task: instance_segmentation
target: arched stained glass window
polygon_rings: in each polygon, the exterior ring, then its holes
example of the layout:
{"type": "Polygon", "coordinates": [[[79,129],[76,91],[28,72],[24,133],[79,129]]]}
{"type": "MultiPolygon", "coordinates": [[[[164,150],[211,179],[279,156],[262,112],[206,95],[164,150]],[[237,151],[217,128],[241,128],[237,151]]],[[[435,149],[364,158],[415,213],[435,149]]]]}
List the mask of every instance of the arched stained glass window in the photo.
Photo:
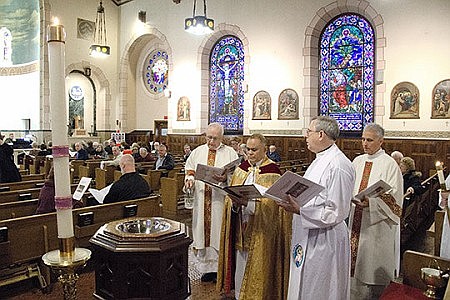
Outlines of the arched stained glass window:
{"type": "Polygon", "coordinates": [[[328,115],[335,118],[338,122],[341,129],[344,133],[361,132],[366,123],[373,122],[374,86],[374,31],[368,21],[358,15],[352,14],[345,14],[337,17],[326,26],[321,35],[320,48],[320,115],[328,115]]]}
{"type": "Polygon", "coordinates": [[[210,59],[210,80],[209,103],[209,119],[210,123],[215,122],[222,124],[227,134],[242,134],[243,130],[244,102],[244,92],[243,88],[244,74],[244,54],[242,42],[236,36],[225,36],[216,43],[211,52],[210,59]]]}

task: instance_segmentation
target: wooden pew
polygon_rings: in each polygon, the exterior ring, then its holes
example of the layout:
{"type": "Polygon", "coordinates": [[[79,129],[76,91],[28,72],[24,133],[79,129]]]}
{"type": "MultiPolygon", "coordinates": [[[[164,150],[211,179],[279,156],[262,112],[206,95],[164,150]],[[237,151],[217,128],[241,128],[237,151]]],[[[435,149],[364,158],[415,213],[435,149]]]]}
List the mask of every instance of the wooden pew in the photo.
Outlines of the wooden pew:
{"type": "Polygon", "coordinates": [[[80,166],[85,164],[85,160],[70,160],[70,164],[72,169],[73,169],[73,174],[74,178],[80,178],[79,173],[79,168],[80,166]]]}
{"type": "MultiPolygon", "coordinates": [[[[57,232],[56,213],[43,214],[17,218],[0,221],[0,228],[4,227],[8,228],[8,240],[0,243],[0,286],[9,283],[15,282],[21,280],[17,276],[31,266],[39,270],[33,274],[40,274],[38,263],[41,261],[41,256],[47,252],[53,250],[58,249],[59,242],[57,232]]],[[[159,196],[151,196],[146,198],[119,202],[75,209],[73,210],[74,232],[77,246],[82,247],[88,247],[90,238],[103,224],[123,218],[124,210],[124,206],[136,204],[138,206],[137,213],[137,217],[145,217],[160,216],[159,196]],[[80,227],[77,223],[79,214],[93,212],[94,216],[94,224],[80,227]]],[[[44,287],[42,283],[40,287],[44,287]]]]}
{"type": "Polygon", "coordinates": [[[37,188],[33,188],[20,190],[16,190],[4,192],[0,192],[0,203],[4,203],[23,200],[27,200],[34,199],[38,198],[40,191],[41,187],[37,188]]]}
{"type": "Polygon", "coordinates": [[[9,188],[10,191],[16,190],[31,189],[29,188],[42,187],[44,182],[44,181],[43,179],[41,180],[35,180],[19,182],[7,183],[0,183],[0,188],[4,187],[5,188],[9,188]]]}
{"type": "Polygon", "coordinates": [[[79,174],[80,178],[83,177],[88,177],[93,179],[94,181],[95,179],[95,169],[100,167],[101,160],[86,160],[84,165],[79,166],[79,174]]]}
{"type": "Polygon", "coordinates": [[[160,181],[162,173],[162,171],[158,170],[148,170],[147,175],[149,179],[150,187],[151,188],[153,192],[158,192],[160,189],[160,181]]]}
{"type": "Polygon", "coordinates": [[[45,179],[45,173],[40,173],[42,174],[36,174],[24,175],[22,176],[22,180],[21,182],[37,180],[41,180],[45,179]]]}
{"type": "Polygon", "coordinates": [[[4,220],[9,219],[21,217],[34,215],[36,211],[38,199],[33,198],[35,199],[16,201],[5,203],[0,203],[0,220],[4,220]]]}
{"type": "MultiPolygon", "coordinates": [[[[29,193],[22,193],[12,194],[17,191],[6,192],[11,194],[11,201],[6,201],[7,199],[0,197],[0,220],[28,216],[35,214],[37,207],[38,199],[40,188],[36,188],[38,189],[23,190],[29,193]],[[14,199],[13,196],[18,197],[14,199]],[[19,197],[21,196],[25,196],[27,197],[19,197]],[[20,200],[19,198],[24,198],[20,200]]],[[[71,189],[72,195],[78,185],[71,185],[71,189]]],[[[86,201],[85,197],[87,197],[91,194],[85,194],[82,200],[85,205],[86,201]]],[[[23,191],[18,192],[24,192],[23,191]]]]}
{"type": "Polygon", "coordinates": [[[184,173],[183,176],[176,176],[175,178],[163,177],[161,179],[161,190],[160,188],[162,206],[163,212],[163,216],[167,218],[176,220],[180,220],[180,217],[191,213],[191,210],[184,209],[184,201],[182,189],[184,185],[184,173]]]}
{"type": "Polygon", "coordinates": [[[438,205],[439,193],[438,191],[439,187],[439,183],[436,176],[434,175],[422,182],[422,186],[425,187],[425,191],[421,196],[412,195],[412,202],[408,207],[404,206],[401,221],[401,243],[402,251],[410,249],[414,249],[414,238],[416,237],[417,233],[427,229],[431,226],[438,205]]]}
{"type": "Polygon", "coordinates": [[[107,166],[106,169],[96,168],[95,171],[95,177],[96,189],[101,189],[112,183],[114,180],[114,172],[117,168],[114,166],[107,166]]]}

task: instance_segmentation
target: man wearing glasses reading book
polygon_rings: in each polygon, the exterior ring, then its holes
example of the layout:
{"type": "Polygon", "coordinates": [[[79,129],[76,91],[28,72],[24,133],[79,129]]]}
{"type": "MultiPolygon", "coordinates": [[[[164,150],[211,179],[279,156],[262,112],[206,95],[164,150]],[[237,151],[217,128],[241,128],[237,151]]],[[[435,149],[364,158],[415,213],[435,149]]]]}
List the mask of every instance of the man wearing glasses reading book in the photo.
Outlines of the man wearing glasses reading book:
{"type": "MultiPolygon", "coordinates": [[[[205,184],[199,180],[195,180],[195,173],[198,164],[217,167],[222,167],[239,158],[233,148],[222,144],[224,131],[222,126],[218,123],[211,123],[206,130],[206,143],[194,149],[189,156],[186,162],[185,169],[186,174],[185,181],[185,190],[190,189],[194,189],[194,199],[192,217],[193,247],[196,260],[196,268],[203,274],[201,278],[201,282],[212,282],[216,280],[218,255],[220,239],[220,232],[222,220],[224,201],[224,195],[218,191],[205,184]]],[[[227,174],[214,174],[213,177],[218,181],[227,182],[227,174]]]]}
{"type": "Polygon", "coordinates": [[[355,195],[376,183],[381,179],[390,186],[391,190],[378,196],[366,197],[353,202],[350,218],[352,257],[351,266],[351,295],[356,299],[378,299],[386,285],[399,274],[400,252],[400,219],[402,211],[403,191],[403,180],[401,172],[396,161],[381,148],[384,140],[384,130],[380,125],[371,123],[365,126],[362,136],[362,144],[365,154],[356,157],[353,162],[356,172],[356,181],[353,192],[355,195]]]}
{"type": "MultiPolygon", "coordinates": [[[[249,199],[244,196],[240,198],[230,195],[226,198],[222,229],[221,244],[219,256],[219,266],[217,287],[228,295],[234,286],[236,299],[285,299],[287,294],[287,282],[289,271],[288,265],[292,215],[279,208],[275,201],[267,198],[249,199]]],[[[244,161],[236,168],[231,181],[232,186],[255,183],[269,188],[281,175],[279,167],[266,156],[266,138],[260,134],[254,134],[247,139],[247,150],[248,160],[244,161]]]]}
{"type": "Polygon", "coordinates": [[[350,247],[348,231],[345,221],[349,214],[355,177],[355,171],[350,161],[335,144],[340,132],[337,120],[327,116],[319,116],[312,120],[307,130],[306,141],[309,150],[315,153],[316,157],[306,171],[303,177],[324,187],[322,191],[301,207],[290,194],[284,202],[278,203],[286,210],[294,213],[292,224],[292,240],[290,248],[290,271],[288,299],[349,299],[350,294],[349,285],[350,276],[349,272],[350,254],[350,247]]]}

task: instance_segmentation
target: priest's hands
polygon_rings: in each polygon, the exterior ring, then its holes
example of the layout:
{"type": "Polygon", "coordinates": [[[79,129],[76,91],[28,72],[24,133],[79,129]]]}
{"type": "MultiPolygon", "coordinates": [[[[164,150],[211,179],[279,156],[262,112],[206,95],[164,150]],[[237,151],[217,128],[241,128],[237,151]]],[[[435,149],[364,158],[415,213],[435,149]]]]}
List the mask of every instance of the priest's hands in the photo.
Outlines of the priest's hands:
{"type": "Polygon", "coordinates": [[[225,182],[227,179],[227,173],[225,172],[221,174],[212,174],[214,175],[212,177],[216,180],[220,182],[225,182]]]}
{"type": "Polygon", "coordinates": [[[192,179],[187,179],[185,182],[184,190],[185,188],[185,190],[192,189],[194,186],[194,180],[192,179]]]}
{"type": "Polygon", "coordinates": [[[277,202],[279,206],[280,206],[287,211],[293,213],[300,214],[300,207],[293,197],[290,195],[286,195],[288,196],[284,199],[286,201],[282,202],[277,202]]]}
{"type": "Polygon", "coordinates": [[[369,207],[369,198],[367,197],[363,197],[365,198],[361,201],[353,199],[352,198],[352,203],[353,203],[357,206],[358,206],[362,208],[369,207]]]}

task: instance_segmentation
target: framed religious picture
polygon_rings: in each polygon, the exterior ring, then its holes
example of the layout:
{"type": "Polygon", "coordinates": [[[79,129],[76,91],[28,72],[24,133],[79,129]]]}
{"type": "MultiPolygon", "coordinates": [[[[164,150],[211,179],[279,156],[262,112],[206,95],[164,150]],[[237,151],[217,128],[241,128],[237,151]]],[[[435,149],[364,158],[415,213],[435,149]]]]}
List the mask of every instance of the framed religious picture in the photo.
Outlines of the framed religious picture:
{"type": "Polygon", "coordinates": [[[178,100],[177,107],[177,121],[190,121],[190,101],[188,97],[184,96],[183,96],[178,100]]]}
{"type": "Polygon", "coordinates": [[[270,120],[271,118],[271,98],[268,92],[261,90],[256,93],[253,98],[253,119],[256,120],[270,120]]]}
{"type": "Polygon", "coordinates": [[[290,120],[299,118],[299,99],[298,95],[296,91],[288,88],[283,90],[280,94],[278,98],[278,119],[283,120],[290,120]]]}
{"type": "Polygon", "coordinates": [[[401,82],[394,86],[391,92],[391,112],[390,119],[419,119],[419,90],[413,83],[409,82],[401,82]]]}
{"type": "Polygon", "coordinates": [[[432,92],[432,114],[431,118],[436,118],[434,119],[442,118],[446,118],[444,119],[450,118],[450,78],[442,81],[435,85],[432,92]]]}

